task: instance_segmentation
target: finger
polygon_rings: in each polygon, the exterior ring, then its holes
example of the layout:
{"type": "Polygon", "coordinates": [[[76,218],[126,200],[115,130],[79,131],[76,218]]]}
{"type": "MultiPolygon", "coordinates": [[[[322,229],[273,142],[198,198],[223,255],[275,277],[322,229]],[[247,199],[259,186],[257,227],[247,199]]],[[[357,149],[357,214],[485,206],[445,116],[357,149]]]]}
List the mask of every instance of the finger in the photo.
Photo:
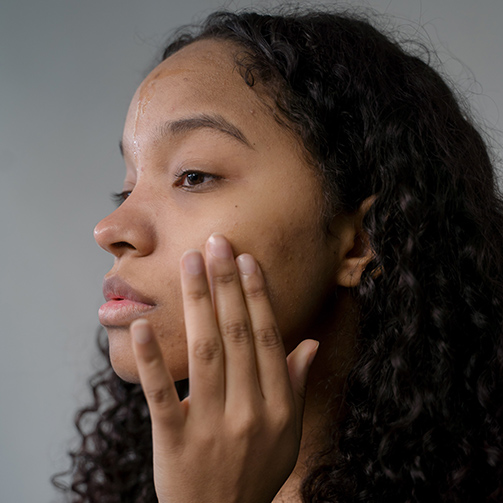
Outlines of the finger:
{"type": "Polygon", "coordinates": [[[170,442],[177,437],[173,434],[183,423],[183,418],[176,389],[171,375],[165,365],[162,353],[156,340],[149,322],[144,319],[137,319],[131,324],[130,329],[132,340],[132,344],[141,383],[149,408],[154,432],[164,440],[170,442]]]}
{"type": "Polygon", "coordinates": [[[256,368],[255,355],[249,317],[243,297],[242,288],[230,243],[221,234],[212,234],[207,243],[207,268],[212,287],[213,299],[220,332],[224,348],[225,362],[226,400],[228,404],[237,400],[241,402],[252,403],[254,397],[260,396],[256,368]]]}
{"type": "Polygon", "coordinates": [[[290,382],[286,362],[286,357],[282,339],[278,329],[262,273],[258,264],[250,254],[243,254],[237,257],[236,262],[238,267],[247,310],[249,314],[253,336],[259,385],[263,396],[267,399],[274,402],[287,396],[290,388],[290,382]]]}
{"type": "Polygon", "coordinates": [[[304,340],[288,355],[287,360],[288,370],[291,382],[297,416],[297,425],[301,427],[305,400],[308,374],[309,370],[318,350],[319,342],[312,340],[304,340]]]}
{"type": "Polygon", "coordinates": [[[206,414],[223,410],[225,394],[223,348],[216,321],[211,295],[206,276],[204,261],[201,253],[197,250],[189,250],[181,258],[181,283],[189,362],[189,374],[191,411],[198,413],[202,411],[206,414]]]}

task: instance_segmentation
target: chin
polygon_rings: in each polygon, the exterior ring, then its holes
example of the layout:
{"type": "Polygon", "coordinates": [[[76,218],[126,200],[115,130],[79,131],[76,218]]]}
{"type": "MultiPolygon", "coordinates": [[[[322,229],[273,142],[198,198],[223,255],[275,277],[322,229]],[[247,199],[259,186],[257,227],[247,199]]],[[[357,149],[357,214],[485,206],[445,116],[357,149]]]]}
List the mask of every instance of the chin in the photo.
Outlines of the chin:
{"type": "Polygon", "coordinates": [[[125,348],[123,343],[119,341],[120,335],[118,336],[111,335],[109,330],[109,348],[111,365],[115,373],[123,380],[130,383],[139,383],[140,381],[137,367],[131,346],[129,348],[125,348]]]}
{"type": "MultiPolygon", "coordinates": [[[[122,330],[111,329],[107,330],[109,341],[109,352],[111,364],[114,371],[122,380],[131,383],[140,383],[140,379],[134,354],[132,349],[128,330],[124,331],[122,330]]],[[[183,353],[174,358],[175,354],[179,352],[175,346],[171,348],[162,348],[165,357],[164,359],[168,366],[174,381],[180,381],[188,378],[188,367],[187,356],[185,346],[183,353]],[[166,353],[170,354],[171,358],[166,358],[166,353]]]]}

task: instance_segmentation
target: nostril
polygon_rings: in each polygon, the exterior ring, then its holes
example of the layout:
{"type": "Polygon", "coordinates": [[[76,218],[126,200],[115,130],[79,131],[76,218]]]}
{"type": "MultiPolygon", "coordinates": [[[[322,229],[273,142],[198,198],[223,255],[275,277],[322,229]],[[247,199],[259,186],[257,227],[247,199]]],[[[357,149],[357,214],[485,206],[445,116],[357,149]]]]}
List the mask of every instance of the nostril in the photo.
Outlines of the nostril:
{"type": "Polygon", "coordinates": [[[130,205],[123,205],[96,225],[94,235],[97,244],[106,251],[117,257],[130,253],[142,255],[147,255],[152,252],[155,246],[155,242],[154,233],[151,226],[151,216],[140,213],[134,211],[135,206],[130,205]]]}
{"type": "Polygon", "coordinates": [[[113,243],[111,246],[114,248],[119,249],[126,248],[133,249],[134,251],[135,247],[133,245],[125,241],[121,241],[119,242],[113,243]]]}

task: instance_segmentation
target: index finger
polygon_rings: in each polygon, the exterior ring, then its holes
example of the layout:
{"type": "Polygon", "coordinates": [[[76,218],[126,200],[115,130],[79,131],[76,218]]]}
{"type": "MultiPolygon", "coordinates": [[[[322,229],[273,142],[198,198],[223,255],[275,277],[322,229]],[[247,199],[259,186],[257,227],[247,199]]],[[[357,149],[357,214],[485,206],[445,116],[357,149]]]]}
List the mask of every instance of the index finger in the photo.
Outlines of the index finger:
{"type": "Polygon", "coordinates": [[[211,294],[206,275],[203,257],[198,250],[187,250],[181,260],[181,280],[184,314],[188,350],[189,366],[189,376],[191,404],[191,410],[195,413],[201,412],[208,415],[222,410],[225,396],[223,348],[216,321],[211,294]]]}

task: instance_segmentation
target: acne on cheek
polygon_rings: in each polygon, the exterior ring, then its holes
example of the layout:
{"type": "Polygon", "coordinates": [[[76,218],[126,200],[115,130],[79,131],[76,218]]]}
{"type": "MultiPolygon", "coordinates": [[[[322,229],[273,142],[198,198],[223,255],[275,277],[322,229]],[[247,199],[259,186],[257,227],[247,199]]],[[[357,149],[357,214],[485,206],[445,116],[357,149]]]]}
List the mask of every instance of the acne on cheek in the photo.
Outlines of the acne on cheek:
{"type": "Polygon", "coordinates": [[[328,284],[326,275],[327,269],[323,263],[328,259],[324,256],[325,250],[323,240],[314,221],[306,221],[283,225],[281,232],[272,233],[268,237],[275,236],[269,242],[266,250],[261,250],[264,257],[264,273],[276,315],[280,317],[286,329],[290,330],[299,318],[309,317],[309,302],[317,303],[316,297],[322,294],[323,286],[328,284]],[[299,305],[303,307],[299,312],[299,305]]]}

